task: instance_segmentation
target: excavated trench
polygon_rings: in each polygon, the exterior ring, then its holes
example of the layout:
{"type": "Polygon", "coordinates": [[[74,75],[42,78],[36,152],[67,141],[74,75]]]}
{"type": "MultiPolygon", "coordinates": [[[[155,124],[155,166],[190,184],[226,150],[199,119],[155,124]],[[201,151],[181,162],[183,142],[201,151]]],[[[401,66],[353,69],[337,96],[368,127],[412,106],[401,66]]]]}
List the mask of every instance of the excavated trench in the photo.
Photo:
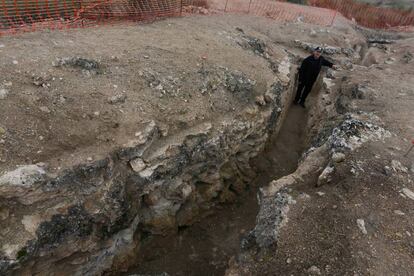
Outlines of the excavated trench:
{"type": "Polygon", "coordinates": [[[263,153],[251,161],[251,165],[258,174],[248,187],[247,191],[238,197],[235,203],[221,204],[210,210],[209,214],[190,227],[181,227],[176,234],[164,236],[152,236],[145,241],[140,249],[137,264],[124,275],[136,274],[153,275],[196,275],[224,275],[229,259],[239,253],[240,247],[240,242],[255,225],[255,221],[259,208],[256,195],[259,188],[265,186],[271,181],[282,177],[295,171],[297,167],[299,158],[305,147],[305,131],[307,119],[307,110],[292,105],[287,114],[285,120],[278,134],[270,138],[263,153]]]}

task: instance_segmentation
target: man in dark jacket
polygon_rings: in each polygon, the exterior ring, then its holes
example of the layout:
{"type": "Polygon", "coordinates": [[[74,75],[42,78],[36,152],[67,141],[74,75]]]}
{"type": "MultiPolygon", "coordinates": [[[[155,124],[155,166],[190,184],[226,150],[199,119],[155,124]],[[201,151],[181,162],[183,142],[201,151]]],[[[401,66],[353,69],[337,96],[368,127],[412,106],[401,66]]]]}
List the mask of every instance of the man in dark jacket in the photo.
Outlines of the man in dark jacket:
{"type": "Polygon", "coordinates": [[[320,72],[322,66],[327,66],[331,68],[336,68],[332,63],[328,61],[322,56],[321,57],[322,49],[318,46],[313,52],[313,54],[308,57],[303,61],[299,70],[299,79],[298,88],[294,103],[299,104],[303,107],[305,107],[305,101],[313,86],[320,72]]]}

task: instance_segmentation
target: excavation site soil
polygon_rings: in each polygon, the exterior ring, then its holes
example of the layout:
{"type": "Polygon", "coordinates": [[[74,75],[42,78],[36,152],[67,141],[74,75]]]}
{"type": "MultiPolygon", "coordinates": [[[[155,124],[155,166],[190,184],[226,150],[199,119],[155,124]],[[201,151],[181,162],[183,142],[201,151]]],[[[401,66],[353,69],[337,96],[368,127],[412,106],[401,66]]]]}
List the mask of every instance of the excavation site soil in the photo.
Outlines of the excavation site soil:
{"type": "Polygon", "coordinates": [[[136,268],[132,268],[126,275],[133,273],[148,275],[155,275],[167,272],[171,275],[224,275],[227,268],[229,260],[240,252],[240,242],[254,226],[257,213],[259,208],[256,195],[259,188],[265,186],[274,179],[277,179],[294,172],[296,170],[299,158],[304,148],[306,119],[306,111],[301,107],[293,106],[288,112],[284,123],[279,134],[273,135],[269,140],[262,154],[251,161],[258,175],[251,183],[248,190],[233,203],[220,205],[216,207],[200,221],[189,227],[179,229],[177,234],[171,236],[157,237],[143,245],[140,254],[139,264],[136,268]]]}
{"type": "Polygon", "coordinates": [[[414,82],[414,34],[364,29],[343,18],[328,28],[301,22],[288,23],[249,15],[210,14],[167,19],[147,24],[129,24],[60,31],[42,31],[0,38],[0,261],[0,275],[353,275],[411,275],[414,270],[414,151],[408,151],[414,142],[414,82]],[[306,102],[306,108],[292,104],[296,91],[297,68],[315,46],[323,46],[325,58],[337,65],[337,69],[324,68],[306,102]]]}

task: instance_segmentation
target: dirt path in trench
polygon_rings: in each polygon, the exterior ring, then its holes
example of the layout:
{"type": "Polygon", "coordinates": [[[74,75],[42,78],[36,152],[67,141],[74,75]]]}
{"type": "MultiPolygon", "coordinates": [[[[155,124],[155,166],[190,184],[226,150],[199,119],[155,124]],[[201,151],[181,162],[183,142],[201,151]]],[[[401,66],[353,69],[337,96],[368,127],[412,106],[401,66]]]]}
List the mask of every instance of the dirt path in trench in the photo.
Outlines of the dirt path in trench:
{"type": "Polygon", "coordinates": [[[147,243],[141,250],[142,262],[136,267],[131,269],[126,275],[141,274],[150,275],[159,274],[165,272],[172,276],[207,275],[211,276],[224,274],[227,265],[230,258],[239,252],[241,238],[253,228],[258,210],[256,194],[260,186],[267,185],[270,181],[291,173],[296,169],[298,160],[304,148],[304,130],[306,123],[306,110],[296,106],[292,106],[278,135],[271,138],[262,155],[251,162],[256,167],[257,177],[252,183],[250,191],[238,199],[235,204],[226,204],[215,207],[211,215],[190,227],[180,230],[178,234],[173,236],[157,237],[147,243]]]}

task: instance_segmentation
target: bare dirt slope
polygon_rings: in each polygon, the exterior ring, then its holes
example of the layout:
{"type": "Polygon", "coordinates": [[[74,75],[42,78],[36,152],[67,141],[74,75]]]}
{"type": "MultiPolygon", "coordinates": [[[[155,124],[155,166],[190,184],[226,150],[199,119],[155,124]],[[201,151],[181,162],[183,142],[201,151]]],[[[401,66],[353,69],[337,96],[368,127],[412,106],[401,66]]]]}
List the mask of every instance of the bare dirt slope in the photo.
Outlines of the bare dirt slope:
{"type": "MultiPolygon", "coordinates": [[[[229,70],[229,74],[244,72],[243,78],[256,81],[254,89],[263,89],[265,80],[272,77],[272,71],[259,69],[269,67],[265,59],[256,59],[253,51],[246,51],[241,45],[249,44],[237,27],[241,26],[249,33],[261,38],[268,33],[277,42],[289,45],[298,34],[307,35],[301,28],[291,28],[283,25],[270,27],[267,20],[259,18],[218,17],[193,17],[169,20],[150,25],[108,27],[62,32],[27,34],[21,36],[1,38],[0,42],[3,46],[0,50],[3,57],[0,63],[2,75],[2,88],[7,90],[8,96],[0,101],[2,140],[0,156],[1,170],[25,163],[49,162],[53,168],[66,167],[63,163],[72,164],[84,161],[89,157],[95,158],[102,152],[126,142],[128,137],[133,137],[140,125],[149,120],[158,120],[170,133],[191,126],[215,116],[237,112],[249,99],[229,94],[205,93],[216,80],[209,81],[214,73],[229,70]],[[233,54],[224,54],[223,47],[231,50],[233,54]]],[[[342,38],[326,35],[320,40],[330,44],[341,43],[342,38]]],[[[273,55],[276,60],[284,54],[275,49],[273,55]]]]}
{"type": "MultiPolygon", "coordinates": [[[[51,175],[65,175],[48,186],[23,187],[25,193],[11,195],[6,192],[0,206],[1,263],[5,269],[22,269],[26,274],[56,271],[109,271],[115,275],[120,271],[114,265],[119,243],[140,249],[148,235],[155,236],[150,225],[181,227],[182,238],[189,237],[176,252],[184,254],[177,261],[191,260],[187,270],[179,267],[166,246],[176,247],[175,240],[158,241],[158,251],[149,256],[139,272],[171,272],[175,275],[209,275],[209,267],[222,272],[231,254],[237,255],[230,264],[229,274],[242,275],[410,275],[414,268],[413,184],[413,154],[403,158],[413,136],[413,38],[403,38],[388,46],[374,45],[369,49],[363,35],[346,24],[329,29],[300,23],[282,25],[266,18],[221,15],[172,19],[147,25],[117,26],[62,32],[46,32],[1,38],[0,137],[0,173],[15,169],[17,165],[47,163],[51,175]],[[313,168],[308,177],[298,177],[283,192],[290,209],[281,228],[276,227],[270,232],[278,234],[277,245],[241,258],[237,243],[248,244],[244,230],[255,223],[243,221],[242,209],[230,207],[223,214],[234,219],[219,217],[210,224],[208,220],[185,233],[185,228],[201,217],[196,207],[218,197],[214,189],[223,183],[243,200],[243,187],[237,190],[238,179],[228,172],[228,164],[245,165],[236,171],[248,174],[254,165],[262,183],[292,173],[304,144],[309,150],[299,161],[313,154],[323,141],[329,144],[333,128],[350,119],[350,129],[340,130],[353,134],[374,124],[386,134],[386,139],[367,139],[359,148],[349,149],[344,146],[349,140],[335,140],[343,155],[340,162],[332,161],[335,148],[325,148],[329,164],[313,168]],[[212,164],[206,159],[217,157],[219,136],[199,152],[203,139],[227,123],[223,118],[232,118],[234,134],[240,133],[246,120],[253,118],[267,104],[264,93],[280,75],[279,66],[287,55],[293,65],[298,64],[312,46],[325,44],[326,55],[343,68],[314,89],[304,121],[304,113],[290,113],[277,141],[257,160],[254,146],[264,140],[251,133],[237,141],[233,154],[212,164]],[[100,159],[132,139],[140,139],[145,125],[155,120],[163,140],[147,153],[149,167],[143,174],[139,163],[131,169],[130,160],[100,159]],[[193,253],[188,246],[196,239],[226,223],[230,224],[197,243],[202,250],[193,253]],[[193,148],[198,158],[181,174],[183,160],[193,148]],[[175,147],[164,149],[183,137],[189,137],[182,152],[175,147]],[[318,176],[329,166],[325,185],[317,188],[318,176]],[[64,174],[64,169],[90,162],[84,169],[64,174]],[[191,131],[204,123],[211,126],[193,135],[191,131]],[[371,55],[364,67],[359,65],[366,52],[371,55]],[[305,133],[300,130],[306,122],[305,133]]],[[[249,196],[249,220],[254,218],[254,200],[249,196]]],[[[132,258],[120,260],[124,267],[138,263],[132,258]]],[[[350,135],[352,139],[359,143],[362,138],[350,135]]],[[[294,67],[288,76],[293,83],[294,67]]],[[[269,211],[281,213],[277,206],[269,211]]]]}
{"type": "MultiPolygon", "coordinates": [[[[310,174],[289,187],[287,192],[293,199],[288,213],[278,233],[277,246],[263,250],[256,251],[247,258],[242,253],[235,261],[237,269],[228,271],[228,275],[411,275],[414,270],[414,225],[413,221],[414,199],[412,192],[414,188],[414,153],[404,156],[411,145],[414,133],[413,83],[414,66],[412,59],[413,47],[412,38],[406,38],[389,45],[371,45],[370,51],[375,51],[375,62],[369,67],[354,65],[352,69],[339,72],[335,75],[333,88],[313,95],[312,104],[324,111],[326,116],[318,138],[312,143],[317,147],[318,139],[326,134],[326,127],[338,125],[345,116],[359,116],[391,132],[382,140],[372,140],[359,147],[343,151],[346,155],[340,156],[335,153],[327,166],[334,169],[327,178],[310,174]]],[[[348,144],[347,137],[338,144],[331,139],[331,154],[336,152],[335,147],[348,144]]],[[[344,129],[335,129],[332,135],[337,135],[344,129]]]]}

